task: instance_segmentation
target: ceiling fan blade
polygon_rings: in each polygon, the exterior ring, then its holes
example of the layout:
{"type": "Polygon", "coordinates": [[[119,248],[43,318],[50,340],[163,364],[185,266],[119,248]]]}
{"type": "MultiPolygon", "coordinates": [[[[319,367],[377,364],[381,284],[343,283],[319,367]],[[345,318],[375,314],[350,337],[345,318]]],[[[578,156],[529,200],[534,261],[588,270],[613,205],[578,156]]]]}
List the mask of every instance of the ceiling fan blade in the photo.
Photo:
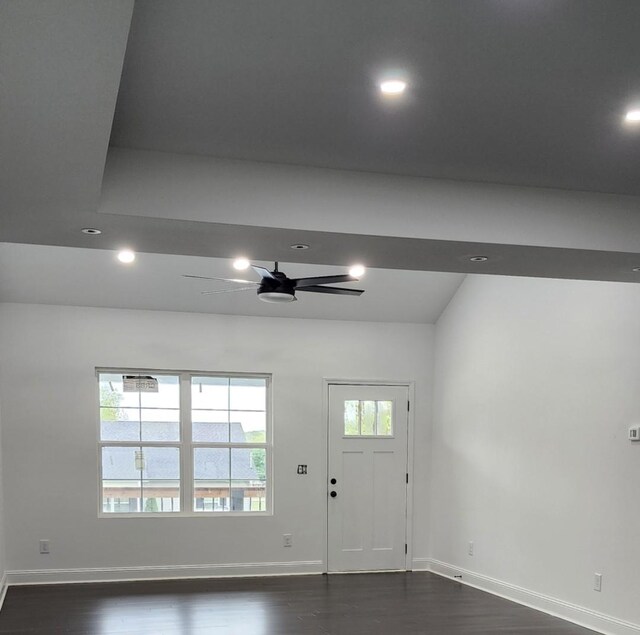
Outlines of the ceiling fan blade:
{"type": "Polygon", "coordinates": [[[360,296],[365,290],[335,287],[314,285],[297,288],[296,291],[322,293],[328,294],[343,295],[360,296]]]}
{"type": "Polygon", "coordinates": [[[262,278],[277,279],[269,270],[263,267],[255,265],[251,265],[254,271],[262,278]]]}
{"type": "Polygon", "coordinates": [[[353,277],[348,274],[343,274],[339,275],[323,276],[300,278],[293,279],[291,280],[297,290],[306,287],[317,285],[357,281],[358,279],[353,277]]]}
{"type": "Polygon", "coordinates": [[[194,275],[182,274],[182,277],[188,278],[199,279],[220,281],[247,284],[256,285],[260,284],[258,282],[242,279],[233,279],[214,277],[210,277],[200,276],[194,275]]]}
{"type": "Polygon", "coordinates": [[[200,295],[210,295],[224,293],[229,293],[241,291],[251,290],[255,290],[255,286],[247,286],[245,287],[240,287],[218,290],[206,291],[202,291],[200,295]]]}

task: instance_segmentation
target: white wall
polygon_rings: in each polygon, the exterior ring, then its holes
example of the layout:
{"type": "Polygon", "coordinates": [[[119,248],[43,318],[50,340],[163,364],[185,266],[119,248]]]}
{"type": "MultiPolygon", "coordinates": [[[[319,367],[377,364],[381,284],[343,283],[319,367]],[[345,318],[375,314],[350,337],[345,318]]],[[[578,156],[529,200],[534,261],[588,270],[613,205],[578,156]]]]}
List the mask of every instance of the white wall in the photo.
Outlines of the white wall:
{"type": "MultiPolygon", "coordinates": [[[[23,570],[187,565],[297,561],[291,571],[321,571],[325,550],[324,536],[326,499],[326,425],[322,415],[323,377],[416,380],[416,455],[427,456],[431,379],[425,359],[431,359],[433,326],[238,317],[143,311],[6,304],[0,306],[0,351],[3,362],[1,386],[8,570],[23,570]],[[275,451],[275,516],[255,517],[97,519],[95,366],[273,372],[275,451]],[[38,539],[51,540],[51,555],[38,554],[38,539]],[[293,533],[294,548],[282,548],[282,533],[293,533]],[[308,477],[294,474],[298,463],[309,464],[308,477]]],[[[426,504],[415,511],[415,555],[427,556],[427,525],[426,504]]],[[[414,498],[426,502],[428,461],[420,459],[416,467],[416,481],[422,484],[414,498]]],[[[88,578],[87,573],[58,572],[52,579],[88,578]]],[[[14,580],[44,579],[25,574],[12,576],[14,580]]],[[[274,570],[268,567],[243,572],[250,573],[274,570]]],[[[99,571],[94,577],[111,577],[99,571]]]]}
{"type": "MultiPolygon", "coordinates": [[[[492,588],[491,578],[640,625],[640,445],[627,441],[627,427],[640,421],[640,286],[632,284],[468,276],[436,325],[433,450],[430,556],[437,562],[434,568],[450,572],[464,568],[476,583],[492,588]],[[603,573],[602,593],[592,590],[594,572],[603,573]],[[468,541],[475,541],[475,555],[467,555],[468,541]]],[[[640,626],[633,628],[611,621],[606,626],[612,632],[640,632],[640,626]]],[[[518,596],[519,591],[498,585],[493,590],[518,596]]]]}
{"type": "Polygon", "coordinates": [[[109,151],[103,182],[99,212],[112,214],[347,233],[378,235],[459,241],[637,252],[640,247],[640,197],[421,178],[230,160],[199,156],[135,150],[111,147],[109,151]]]}

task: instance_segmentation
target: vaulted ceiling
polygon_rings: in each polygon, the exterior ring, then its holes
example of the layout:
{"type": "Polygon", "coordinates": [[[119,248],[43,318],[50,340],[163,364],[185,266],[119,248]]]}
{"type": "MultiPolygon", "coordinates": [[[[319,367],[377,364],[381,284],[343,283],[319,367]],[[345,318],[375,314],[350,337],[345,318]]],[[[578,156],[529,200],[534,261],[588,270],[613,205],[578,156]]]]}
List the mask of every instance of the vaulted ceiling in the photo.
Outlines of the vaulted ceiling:
{"type": "Polygon", "coordinates": [[[640,106],[640,3],[603,3],[597,0],[436,0],[352,1],[272,0],[265,2],[202,0],[83,0],[23,0],[0,4],[0,63],[2,68],[0,132],[0,242],[108,250],[128,245],[141,252],[226,259],[242,252],[257,260],[344,266],[357,259],[374,268],[638,281],[640,262],[640,126],[624,124],[626,109],[640,106]],[[378,93],[379,80],[395,73],[409,84],[400,99],[385,99],[378,93]],[[80,233],[84,226],[103,230],[97,237],[80,233]],[[312,247],[296,253],[289,246],[300,241],[312,247]],[[480,253],[489,259],[479,264],[469,258],[480,253]]]}

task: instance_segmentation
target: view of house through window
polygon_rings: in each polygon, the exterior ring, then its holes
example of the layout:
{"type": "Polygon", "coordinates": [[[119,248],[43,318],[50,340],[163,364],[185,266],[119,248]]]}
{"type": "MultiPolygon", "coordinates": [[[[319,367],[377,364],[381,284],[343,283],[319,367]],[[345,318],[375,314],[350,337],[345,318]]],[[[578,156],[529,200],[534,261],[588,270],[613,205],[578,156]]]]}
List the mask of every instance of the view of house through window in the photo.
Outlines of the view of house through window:
{"type": "Polygon", "coordinates": [[[269,512],[269,488],[268,469],[270,462],[268,395],[269,380],[267,376],[231,376],[178,373],[171,374],[111,370],[99,372],[101,510],[103,514],[238,512],[269,512]]]}
{"type": "Polygon", "coordinates": [[[267,419],[266,380],[261,378],[202,376],[193,376],[191,380],[191,408],[193,441],[198,444],[194,449],[193,464],[195,511],[264,511],[266,507],[266,451],[265,447],[267,419]]]}

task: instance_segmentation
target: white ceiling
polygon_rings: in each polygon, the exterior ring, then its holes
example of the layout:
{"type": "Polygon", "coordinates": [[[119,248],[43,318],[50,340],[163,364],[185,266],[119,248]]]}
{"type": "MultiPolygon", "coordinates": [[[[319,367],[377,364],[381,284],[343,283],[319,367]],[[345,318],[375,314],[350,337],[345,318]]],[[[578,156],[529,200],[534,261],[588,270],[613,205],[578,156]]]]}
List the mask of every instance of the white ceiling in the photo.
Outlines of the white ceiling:
{"type": "MultiPolygon", "coordinates": [[[[298,301],[287,305],[268,304],[259,300],[253,290],[203,296],[200,291],[233,288],[241,285],[212,281],[185,279],[181,274],[231,278],[258,278],[250,272],[239,273],[232,268],[229,260],[223,259],[141,253],[133,265],[126,266],[117,262],[114,251],[6,243],[0,243],[0,302],[9,302],[229,314],[385,322],[434,323],[458,288],[464,278],[463,274],[374,269],[370,269],[360,282],[345,286],[366,289],[361,297],[346,297],[298,292],[298,301]]],[[[345,269],[335,267],[282,263],[279,267],[291,277],[344,273],[345,269]]],[[[272,263],[259,263],[271,267],[272,263]]]]}
{"type": "Polygon", "coordinates": [[[640,143],[621,122],[627,107],[640,97],[640,2],[509,0],[287,0],[215,2],[208,0],[136,0],[113,127],[112,146],[378,172],[639,195],[640,143]],[[405,76],[410,86],[402,99],[380,100],[376,84],[389,72],[405,76]]]}

